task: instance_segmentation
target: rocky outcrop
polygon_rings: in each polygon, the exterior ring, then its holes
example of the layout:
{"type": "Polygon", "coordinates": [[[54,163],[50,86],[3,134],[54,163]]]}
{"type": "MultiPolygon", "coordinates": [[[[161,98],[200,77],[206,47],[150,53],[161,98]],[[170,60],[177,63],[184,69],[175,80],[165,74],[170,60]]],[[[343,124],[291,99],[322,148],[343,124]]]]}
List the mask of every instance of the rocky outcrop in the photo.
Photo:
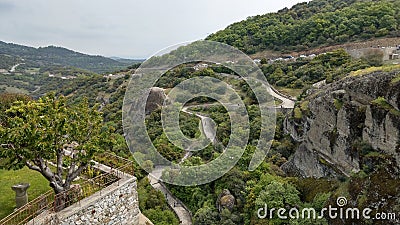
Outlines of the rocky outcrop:
{"type": "Polygon", "coordinates": [[[399,70],[389,72],[374,72],[370,74],[350,77],[345,78],[335,83],[311,90],[306,100],[299,104],[291,117],[286,119],[284,123],[285,132],[289,133],[299,144],[297,151],[281,169],[290,174],[305,177],[318,177],[348,175],[353,171],[360,171],[360,151],[355,146],[360,142],[365,142],[371,145],[374,150],[394,157],[400,165],[400,82],[396,82],[399,76],[399,70]]]}
{"type": "Polygon", "coordinates": [[[231,194],[229,190],[225,189],[223,191],[218,197],[217,203],[217,207],[220,213],[223,209],[229,209],[227,210],[232,211],[235,205],[235,197],[231,194]]]}
{"type": "Polygon", "coordinates": [[[164,101],[166,98],[166,96],[163,89],[162,88],[154,87],[152,88],[151,89],[149,95],[147,99],[146,108],[146,114],[149,114],[163,105],[164,101]]]}

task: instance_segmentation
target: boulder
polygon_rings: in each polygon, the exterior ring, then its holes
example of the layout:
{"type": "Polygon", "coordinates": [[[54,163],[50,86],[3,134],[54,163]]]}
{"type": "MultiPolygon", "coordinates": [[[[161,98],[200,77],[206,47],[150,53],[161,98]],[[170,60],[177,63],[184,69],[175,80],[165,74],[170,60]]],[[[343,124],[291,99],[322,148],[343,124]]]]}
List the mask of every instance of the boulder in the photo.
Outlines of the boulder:
{"type": "Polygon", "coordinates": [[[235,205],[235,201],[236,203],[235,197],[231,194],[229,190],[225,189],[224,189],[222,193],[219,196],[217,202],[217,207],[220,213],[223,209],[227,209],[230,211],[232,211],[235,205]]]}

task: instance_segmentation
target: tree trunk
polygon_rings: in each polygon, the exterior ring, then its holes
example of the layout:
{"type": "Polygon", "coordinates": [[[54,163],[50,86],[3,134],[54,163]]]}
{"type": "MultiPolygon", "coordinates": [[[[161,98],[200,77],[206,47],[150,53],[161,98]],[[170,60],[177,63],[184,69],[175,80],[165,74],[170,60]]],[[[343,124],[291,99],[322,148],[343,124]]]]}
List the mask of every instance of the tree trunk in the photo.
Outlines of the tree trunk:
{"type": "Polygon", "coordinates": [[[62,193],[60,193],[55,195],[54,204],[54,211],[57,212],[58,212],[64,209],[65,207],[66,209],[66,197],[64,192],[62,193]]]}
{"type": "Polygon", "coordinates": [[[54,206],[54,210],[55,212],[59,212],[60,211],[66,207],[66,201],[67,201],[66,197],[65,190],[69,190],[68,189],[61,188],[63,187],[58,184],[55,184],[55,182],[51,182],[50,185],[53,189],[55,191],[54,206]]]}

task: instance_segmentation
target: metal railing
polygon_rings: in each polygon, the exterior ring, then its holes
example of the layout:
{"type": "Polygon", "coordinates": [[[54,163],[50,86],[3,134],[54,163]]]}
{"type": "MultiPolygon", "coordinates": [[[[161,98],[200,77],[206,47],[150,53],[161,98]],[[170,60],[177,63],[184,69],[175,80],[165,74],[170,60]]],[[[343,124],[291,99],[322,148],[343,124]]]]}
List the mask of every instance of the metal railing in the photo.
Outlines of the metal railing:
{"type": "Polygon", "coordinates": [[[0,220],[0,225],[18,225],[25,224],[32,220],[34,221],[35,217],[46,211],[53,212],[58,212],[76,203],[80,203],[81,200],[86,198],[97,192],[101,194],[101,190],[118,181],[122,177],[126,176],[126,174],[133,175],[133,162],[129,160],[117,156],[110,153],[102,153],[107,155],[107,159],[111,159],[113,163],[108,165],[111,169],[111,170],[83,182],[79,183],[73,184],[69,190],[58,194],[55,194],[53,190],[48,191],[37,198],[29,202],[6,217],[0,220]],[[113,165],[121,165],[117,168],[113,166],[113,165]]]}
{"type": "Polygon", "coordinates": [[[0,221],[0,225],[6,225],[10,224],[14,225],[25,224],[44,211],[49,209],[52,208],[53,203],[55,198],[55,194],[53,190],[51,190],[31,201],[0,221]]]}
{"type": "Polygon", "coordinates": [[[100,154],[99,154],[94,157],[94,160],[100,163],[110,167],[112,168],[116,168],[121,172],[123,172],[133,176],[134,172],[133,161],[130,160],[116,155],[112,153],[108,152],[104,152],[100,154]]]}

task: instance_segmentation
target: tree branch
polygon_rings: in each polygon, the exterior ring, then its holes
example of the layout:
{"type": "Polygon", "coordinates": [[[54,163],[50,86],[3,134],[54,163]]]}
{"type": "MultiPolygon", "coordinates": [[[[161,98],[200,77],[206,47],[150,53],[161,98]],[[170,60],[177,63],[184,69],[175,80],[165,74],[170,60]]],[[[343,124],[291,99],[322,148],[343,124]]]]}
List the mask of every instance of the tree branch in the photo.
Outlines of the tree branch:
{"type": "Polygon", "coordinates": [[[75,168],[76,164],[76,163],[77,162],[73,161],[70,166],[67,177],[69,174],[72,174],[75,168]]]}
{"type": "Polygon", "coordinates": [[[87,168],[88,164],[89,163],[84,162],[84,163],[82,162],[76,170],[71,173],[68,174],[66,180],[64,184],[64,188],[68,189],[74,179],[86,168],[87,168]]]}
{"type": "Polygon", "coordinates": [[[28,161],[25,163],[26,165],[29,169],[34,170],[41,173],[41,169],[37,166],[34,165],[28,161]]]}
{"type": "Polygon", "coordinates": [[[37,159],[36,157],[36,163],[35,163],[40,169],[42,174],[45,178],[51,182],[57,182],[56,178],[54,174],[49,168],[47,164],[46,164],[42,158],[38,157],[37,159]]]}

